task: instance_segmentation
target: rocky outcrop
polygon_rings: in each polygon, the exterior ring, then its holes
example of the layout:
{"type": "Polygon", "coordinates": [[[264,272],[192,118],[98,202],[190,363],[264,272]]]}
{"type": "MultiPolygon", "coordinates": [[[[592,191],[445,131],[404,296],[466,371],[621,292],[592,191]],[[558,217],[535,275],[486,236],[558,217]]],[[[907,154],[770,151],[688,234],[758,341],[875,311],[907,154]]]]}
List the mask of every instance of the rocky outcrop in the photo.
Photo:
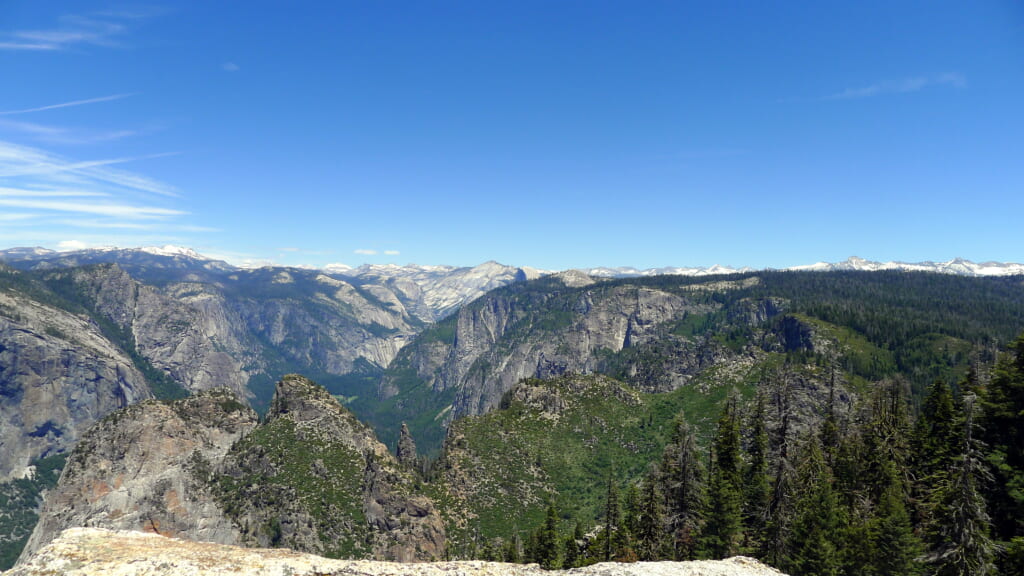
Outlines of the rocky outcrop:
{"type": "MultiPolygon", "coordinates": [[[[248,387],[252,378],[274,378],[287,367],[299,366],[309,371],[340,376],[355,371],[361,362],[380,369],[388,364],[416,331],[416,323],[396,296],[382,287],[359,288],[350,283],[314,271],[278,268],[203,274],[204,281],[166,281],[150,284],[134,277],[116,263],[55,270],[44,275],[47,282],[71,286],[87,308],[118,327],[129,344],[153,366],[190,391],[226,386],[252,401],[256,394],[248,387]]],[[[265,395],[258,402],[264,406],[268,399],[265,395]]]]}
{"type": "Polygon", "coordinates": [[[280,380],[266,422],[230,450],[216,481],[218,501],[242,531],[242,543],[258,546],[285,546],[335,557],[379,558],[405,561],[438,558],[443,556],[445,535],[443,524],[430,498],[419,493],[410,471],[402,467],[368,427],[360,422],[325,390],[302,376],[290,375],[280,380]]]}
{"type": "Polygon", "coordinates": [[[152,396],[144,378],[124,352],[111,342],[87,316],[70,312],[13,288],[0,292],[0,480],[23,476],[31,462],[37,458],[70,450],[79,438],[94,421],[113,411],[152,396]]]}
{"type": "Polygon", "coordinates": [[[399,463],[404,466],[409,467],[415,466],[418,458],[415,442],[410,433],[407,424],[403,422],[401,428],[396,450],[396,457],[399,463]]]}
{"type": "Polygon", "coordinates": [[[222,461],[230,446],[257,426],[256,414],[227,389],[214,389],[171,403],[152,401],[137,404],[109,416],[97,423],[82,438],[68,460],[57,488],[48,495],[38,523],[23,553],[23,558],[42,547],[66,528],[84,526],[147,531],[194,540],[235,543],[240,539],[239,531],[219,508],[211,495],[208,479],[222,461]]]}
{"type": "MultiPolygon", "coordinates": [[[[451,326],[453,337],[448,342],[421,337],[415,345],[403,351],[395,365],[396,369],[410,368],[436,392],[454,391],[455,400],[447,418],[483,413],[496,407],[503,394],[525,377],[549,378],[568,373],[589,373],[606,370],[605,359],[628,349],[639,349],[665,340],[671,324],[691,315],[705,315],[716,310],[716,305],[689,298],[684,294],[626,284],[606,285],[581,281],[576,271],[568,287],[561,276],[549,279],[546,284],[530,291],[501,290],[489,294],[459,311],[451,326]]],[[[676,364],[673,371],[662,370],[657,379],[640,377],[632,379],[642,388],[665,391],[679,387],[703,365],[702,348],[706,343],[676,338],[677,350],[671,356],[676,364]]],[[[396,379],[386,376],[379,391],[383,398],[401,392],[396,379]]]]}
{"type": "Polygon", "coordinates": [[[539,278],[543,273],[537,269],[512,267],[490,261],[471,268],[464,268],[448,266],[423,266],[365,265],[346,274],[365,282],[364,287],[376,287],[394,294],[412,314],[423,321],[432,322],[445,318],[466,304],[494,289],[514,283],[539,278]]]}
{"type": "Polygon", "coordinates": [[[88,267],[68,269],[50,273],[47,278],[51,282],[71,282],[94,312],[118,326],[130,340],[130,344],[155,367],[189,390],[196,391],[226,386],[242,397],[251,396],[247,386],[249,373],[243,368],[254,361],[252,338],[247,337],[241,318],[228,307],[222,294],[208,285],[193,283],[171,283],[160,288],[137,281],[115,263],[88,267]]]}
{"type": "Polygon", "coordinates": [[[135,532],[118,532],[87,528],[70,529],[26,562],[8,572],[4,576],[40,576],[58,574],[73,576],[172,576],[190,574],[246,576],[267,575],[318,576],[561,576],[786,576],[750,558],[736,557],[721,561],[622,563],[605,563],[564,571],[545,571],[534,565],[520,565],[477,561],[405,564],[367,561],[333,560],[283,549],[250,549],[207,543],[193,542],[135,532]]]}
{"type": "Polygon", "coordinates": [[[376,558],[407,561],[440,558],[444,551],[445,529],[431,499],[418,492],[411,471],[402,467],[373,433],[321,387],[300,376],[291,375],[280,380],[266,421],[258,425],[256,414],[228,389],[212,389],[175,402],[146,401],[115,413],[100,421],[84,436],[69,459],[57,488],[46,499],[40,520],[22,555],[27,557],[68,527],[82,526],[149,531],[192,540],[255,546],[286,546],[336,557],[376,558]]]}

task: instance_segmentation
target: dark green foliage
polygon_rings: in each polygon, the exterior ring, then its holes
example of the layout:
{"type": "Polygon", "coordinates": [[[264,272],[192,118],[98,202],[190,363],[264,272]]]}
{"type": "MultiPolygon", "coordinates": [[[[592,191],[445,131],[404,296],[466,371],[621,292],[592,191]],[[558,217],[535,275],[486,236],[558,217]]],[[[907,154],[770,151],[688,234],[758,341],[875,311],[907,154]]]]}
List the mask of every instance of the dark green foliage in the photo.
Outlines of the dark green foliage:
{"type": "Polygon", "coordinates": [[[999,565],[999,574],[1024,574],[1024,537],[1015,537],[1008,543],[1000,560],[999,565]]]}
{"type": "Polygon", "coordinates": [[[533,558],[543,569],[556,569],[561,567],[561,555],[563,543],[559,531],[559,521],[556,509],[553,503],[549,503],[545,517],[545,522],[537,534],[536,541],[536,548],[533,558]]]}
{"type": "Polygon", "coordinates": [[[876,513],[876,517],[869,532],[873,553],[873,564],[876,576],[911,576],[920,572],[921,567],[917,561],[922,551],[922,544],[915,534],[906,505],[906,497],[901,479],[893,465],[890,474],[890,483],[881,494],[876,513]]]}
{"type": "Polygon", "coordinates": [[[666,500],[666,528],[669,541],[670,558],[677,560],[689,560],[695,558],[697,537],[701,528],[705,504],[705,474],[704,467],[699,455],[696,440],[682,411],[674,418],[672,435],[663,452],[661,469],[663,488],[666,500]]]}
{"type": "Polygon", "coordinates": [[[793,576],[837,576],[841,567],[841,560],[839,548],[843,527],[838,503],[833,487],[833,479],[824,459],[817,439],[812,437],[807,440],[798,475],[803,494],[796,504],[795,517],[789,538],[788,548],[791,552],[785,565],[793,576]]]}
{"type": "Polygon", "coordinates": [[[636,549],[639,559],[645,561],[653,561],[665,556],[665,505],[664,498],[659,488],[660,472],[655,465],[649,472],[643,483],[640,505],[640,516],[637,521],[636,542],[636,549]]]}
{"type": "Polygon", "coordinates": [[[738,553],[742,535],[742,517],[743,485],[741,473],[741,459],[739,425],[734,402],[730,402],[724,409],[718,423],[718,428],[713,447],[713,455],[714,459],[709,488],[706,522],[701,539],[701,547],[704,555],[711,558],[724,558],[738,553]]]}
{"type": "Polygon", "coordinates": [[[989,498],[993,513],[994,533],[999,539],[1007,541],[1014,537],[1024,536],[1024,333],[1013,342],[1010,351],[999,359],[987,389],[980,391],[980,406],[981,437],[990,450],[988,461],[994,472],[995,482],[989,498]]]}
{"type": "Polygon", "coordinates": [[[582,565],[583,555],[584,536],[582,528],[579,522],[576,522],[573,533],[564,540],[563,549],[563,567],[567,569],[578,567],[582,565]]]}
{"type": "Polygon", "coordinates": [[[6,570],[12,567],[25,545],[38,519],[38,508],[43,492],[56,486],[66,460],[67,454],[58,454],[39,459],[32,463],[35,468],[34,476],[0,483],[0,570],[6,570]]]}
{"type": "Polygon", "coordinates": [[[613,475],[609,474],[604,513],[604,561],[610,561],[619,557],[622,552],[621,545],[621,534],[625,531],[618,488],[613,475]]]}
{"type": "Polygon", "coordinates": [[[935,501],[930,535],[932,550],[926,557],[938,576],[986,576],[994,573],[993,561],[997,546],[989,534],[990,519],[982,492],[984,482],[990,478],[979,444],[975,437],[976,431],[975,414],[977,410],[974,396],[968,395],[964,400],[964,417],[961,449],[947,479],[935,492],[935,501]]]}
{"type": "Polygon", "coordinates": [[[767,519],[769,511],[771,495],[771,486],[769,482],[768,470],[769,442],[766,421],[764,396],[760,395],[758,399],[748,427],[750,434],[748,454],[748,461],[744,470],[744,494],[743,515],[746,528],[743,547],[746,554],[755,554],[763,548],[767,532],[767,519]]]}

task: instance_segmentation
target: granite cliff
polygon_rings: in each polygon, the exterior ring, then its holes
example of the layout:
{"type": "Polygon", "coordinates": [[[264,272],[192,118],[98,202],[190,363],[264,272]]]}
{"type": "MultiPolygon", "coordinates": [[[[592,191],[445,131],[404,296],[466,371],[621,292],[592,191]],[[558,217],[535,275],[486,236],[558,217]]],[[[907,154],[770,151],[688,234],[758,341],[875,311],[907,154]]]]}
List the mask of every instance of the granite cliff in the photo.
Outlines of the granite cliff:
{"type": "Polygon", "coordinates": [[[0,481],[29,474],[31,462],[39,458],[70,450],[87,427],[107,413],[152,396],[146,380],[125,352],[109,340],[86,314],[74,312],[62,306],[60,300],[40,286],[25,281],[15,272],[0,267],[0,481]]]}
{"type": "Polygon", "coordinates": [[[72,452],[56,489],[48,494],[40,520],[22,555],[24,560],[67,528],[85,526],[146,531],[193,540],[253,546],[285,546],[326,555],[411,561],[440,558],[444,553],[445,529],[432,501],[418,491],[411,471],[401,466],[373,434],[325,390],[301,376],[287,376],[279,382],[265,422],[257,423],[256,414],[228,389],[213,389],[173,402],[146,401],[115,412],[92,427],[72,452]]]}

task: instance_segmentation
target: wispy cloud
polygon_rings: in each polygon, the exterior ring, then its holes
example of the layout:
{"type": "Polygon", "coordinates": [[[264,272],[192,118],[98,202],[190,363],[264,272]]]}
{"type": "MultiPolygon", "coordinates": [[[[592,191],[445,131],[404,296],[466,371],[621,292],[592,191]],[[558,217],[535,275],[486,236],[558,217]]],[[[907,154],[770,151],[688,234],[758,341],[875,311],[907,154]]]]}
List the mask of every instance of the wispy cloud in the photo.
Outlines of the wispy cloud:
{"type": "Polygon", "coordinates": [[[88,99],[71,101],[62,103],[18,110],[0,111],[0,116],[7,115],[25,114],[63,108],[72,107],[118,100],[136,95],[136,93],[129,93],[125,94],[118,94],[107,96],[88,99]]]}
{"type": "Polygon", "coordinates": [[[116,186],[124,190],[143,192],[171,197],[179,196],[173,187],[134,173],[108,168],[108,166],[142,160],[177,155],[173,152],[134,157],[127,157],[79,162],[73,162],[38,149],[0,141],[0,178],[17,178],[32,177],[48,186],[59,185],[63,188],[77,184],[86,184],[81,188],[97,190],[105,187],[116,186]]]}
{"type": "Polygon", "coordinates": [[[908,77],[900,80],[883,82],[861,87],[851,88],[820,98],[824,100],[848,100],[868,98],[888,94],[903,94],[921,91],[927,88],[944,86],[958,88],[963,88],[967,86],[966,78],[958,73],[946,73],[935,76],[924,76],[908,77]]]}
{"type": "Polygon", "coordinates": [[[396,250],[385,250],[383,254],[388,255],[395,256],[400,255],[400,251],[396,250]]]}
{"type": "Polygon", "coordinates": [[[117,47],[121,45],[118,38],[128,30],[124,22],[128,18],[112,13],[87,16],[73,15],[62,16],[55,27],[47,29],[19,30],[0,32],[0,50],[15,51],[61,51],[83,46],[117,47]]]}
{"type": "MultiPolygon", "coordinates": [[[[10,217],[4,218],[5,224],[13,223],[20,227],[16,241],[56,244],[60,240],[88,241],[90,245],[108,245],[117,243],[117,237],[129,242],[124,234],[131,233],[132,242],[150,238],[158,242],[169,242],[179,233],[196,232],[180,221],[190,213],[179,206],[180,196],[168,185],[144,176],[111,167],[142,159],[163,157],[167,154],[127,158],[112,158],[81,161],[73,160],[38,149],[0,141],[0,212],[22,214],[17,219],[10,217]]],[[[10,235],[0,233],[0,239],[10,235]]]]}
{"type": "Polygon", "coordinates": [[[368,249],[356,249],[355,251],[354,249],[354,254],[363,255],[374,255],[378,254],[378,250],[368,249]]]}
{"type": "Polygon", "coordinates": [[[0,214],[0,222],[5,222],[24,221],[33,219],[38,217],[38,214],[26,213],[6,213],[4,214],[0,214]]]}
{"type": "Polygon", "coordinates": [[[236,72],[240,70],[239,66],[233,62],[228,61],[222,64],[222,70],[229,72],[236,72]]]}
{"type": "Polygon", "coordinates": [[[0,118],[0,129],[28,134],[34,140],[49,144],[76,145],[93,144],[112,141],[134,136],[139,133],[134,130],[96,131],[84,129],[67,128],[20,121],[16,121],[0,118]]]}
{"type": "Polygon", "coordinates": [[[60,200],[42,200],[19,198],[10,198],[0,197],[0,206],[4,206],[62,212],[69,212],[139,219],[159,218],[163,217],[184,215],[188,213],[178,210],[159,207],[126,205],[122,204],[104,203],[71,202],[60,200]]]}
{"type": "Polygon", "coordinates": [[[107,193],[77,190],[41,190],[18,188],[0,187],[0,197],[45,197],[49,198],[58,197],[101,197],[110,196],[107,193]]]}

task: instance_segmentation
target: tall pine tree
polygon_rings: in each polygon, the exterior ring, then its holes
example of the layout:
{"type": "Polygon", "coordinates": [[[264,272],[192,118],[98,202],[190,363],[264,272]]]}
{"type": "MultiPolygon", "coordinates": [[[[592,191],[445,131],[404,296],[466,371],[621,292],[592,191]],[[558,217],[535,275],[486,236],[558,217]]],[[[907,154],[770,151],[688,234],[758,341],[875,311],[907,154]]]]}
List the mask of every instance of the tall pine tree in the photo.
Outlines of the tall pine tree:
{"type": "Polygon", "coordinates": [[[1015,537],[1024,537],[1024,333],[1014,341],[1009,352],[1001,356],[997,363],[988,387],[980,395],[982,438],[991,450],[988,460],[994,471],[995,480],[990,499],[992,506],[995,535],[1001,540],[1008,541],[1015,537]]]}
{"type": "Polygon", "coordinates": [[[833,487],[832,475],[824,460],[818,438],[812,435],[807,441],[801,459],[798,475],[803,493],[796,503],[795,517],[789,537],[789,558],[782,564],[795,576],[838,576],[841,568],[841,560],[838,547],[843,527],[838,504],[833,487]]]}
{"type": "Polygon", "coordinates": [[[673,424],[673,431],[668,444],[664,449],[662,461],[662,488],[666,501],[666,522],[671,552],[670,557],[675,560],[690,560],[695,557],[697,536],[701,528],[705,503],[705,491],[704,468],[699,456],[695,437],[686,421],[684,414],[680,412],[676,417],[673,424]]]}
{"type": "Polygon", "coordinates": [[[741,471],[741,456],[739,427],[734,400],[730,400],[726,405],[718,422],[718,428],[713,447],[714,466],[711,478],[705,527],[700,541],[704,556],[712,558],[722,558],[734,555],[738,552],[742,534],[742,512],[743,490],[741,471]]]}
{"type": "Polygon", "coordinates": [[[743,516],[747,528],[743,547],[745,553],[756,554],[763,548],[766,536],[771,493],[771,486],[768,475],[768,438],[764,398],[759,396],[749,427],[751,434],[748,455],[748,462],[744,470],[744,493],[743,516]]]}
{"type": "Polygon", "coordinates": [[[664,498],[659,487],[660,470],[655,465],[648,473],[643,484],[640,502],[640,515],[638,522],[636,538],[637,548],[637,554],[640,560],[649,561],[661,559],[664,550],[665,534],[665,523],[664,498]]]}
{"type": "Polygon", "coordinates": [[[980,486],[990,475],[975,436],[977,426],[975,422],[976,407],[975,398],[971,393],[964,397],[963,431],[960,452],[947,480],[935,493],[936,499],[930,536],[932,551],[927,557],[938,576],[988,576],[994,573],[993,558],[998,547],[989,534],[990,519],[980,486]]]}

